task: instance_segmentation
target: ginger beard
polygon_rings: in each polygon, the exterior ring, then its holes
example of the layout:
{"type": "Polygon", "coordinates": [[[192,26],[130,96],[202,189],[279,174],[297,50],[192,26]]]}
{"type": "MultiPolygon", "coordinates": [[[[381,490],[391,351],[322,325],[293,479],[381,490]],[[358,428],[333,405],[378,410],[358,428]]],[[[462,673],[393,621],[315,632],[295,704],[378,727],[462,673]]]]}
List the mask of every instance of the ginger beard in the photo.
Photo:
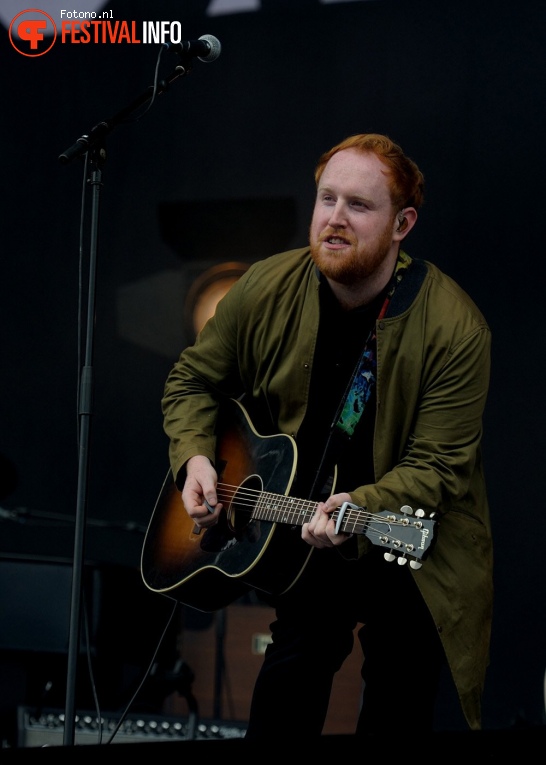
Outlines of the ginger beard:
{"type": "Polygon", "coordinates": [[[368,278],[374,274],[387,258],[392,246],[392,223],[393,217],[381,235],[373,242],[358,246],[353,236],[349,235],[344,231],[329,227],[322,232],[316,240],[312,238],[312,227],[310,231],[310,249],[312,258],[319,269],[327,278],[344,285],[351,285],[368,278]],[[344,240],[348,245],[342,249],[332,251],[321,246],[323,242],[334,237],[344,240]]]}

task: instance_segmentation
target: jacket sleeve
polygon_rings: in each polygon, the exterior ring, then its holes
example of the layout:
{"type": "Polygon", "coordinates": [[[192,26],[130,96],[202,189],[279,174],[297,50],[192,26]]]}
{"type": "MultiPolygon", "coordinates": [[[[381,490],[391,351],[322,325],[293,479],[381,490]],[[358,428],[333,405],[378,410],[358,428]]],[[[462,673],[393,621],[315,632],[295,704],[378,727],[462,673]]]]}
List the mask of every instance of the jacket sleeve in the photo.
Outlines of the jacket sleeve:
{"type": "Polygon", "coordinates": [[[189,458],[198,454],[206,456],[213,462],[215,457],[215,427],[219,402],[223,396],[237,398],[241,393],[237,357],[237,338],[238,308],[244,285],[244,275],[233,286],[218,304],[214,315],[205,325],[194,344],[183,351],[167,377],[161,403],[164,430],[169,438],[169,458],[173,475],[180,488],[184,479],[180,471],[189,458]]]}

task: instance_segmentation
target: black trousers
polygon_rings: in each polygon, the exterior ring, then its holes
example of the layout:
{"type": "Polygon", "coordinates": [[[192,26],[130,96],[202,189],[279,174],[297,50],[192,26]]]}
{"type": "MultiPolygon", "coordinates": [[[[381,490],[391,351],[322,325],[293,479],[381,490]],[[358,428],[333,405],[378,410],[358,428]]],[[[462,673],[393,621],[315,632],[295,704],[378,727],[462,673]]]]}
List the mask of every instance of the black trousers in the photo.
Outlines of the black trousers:
{"type": "Polygon", "coordinates": [[[299,579],[286,593],[268,602],[276,608],[276,619],[271,625],[272,643],[268,645],[253,693],[246,738],[276,741],[285,737],[313,738],[321,735],[327,713],[334,675],[352,651],[356,624],[363,624],[357,633],[363,649],[362,679],[363,693],[356,735],[381,734],[391,735],[398,730],[432,730],[440,675],[446,663],[445,655],[434,623],[407,566],[385,562],[380,548],[373,548],[368,555],[357,561],[346,561],[336,549],[315,550],[299,579]]]}

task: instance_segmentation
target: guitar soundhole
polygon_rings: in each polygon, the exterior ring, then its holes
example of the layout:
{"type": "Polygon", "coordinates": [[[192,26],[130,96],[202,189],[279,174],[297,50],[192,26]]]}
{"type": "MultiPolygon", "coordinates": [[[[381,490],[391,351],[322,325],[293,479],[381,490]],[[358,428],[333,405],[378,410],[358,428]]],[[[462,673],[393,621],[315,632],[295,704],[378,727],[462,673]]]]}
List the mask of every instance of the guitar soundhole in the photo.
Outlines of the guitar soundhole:
{"type": "Polygon", "coordinates": [[[260,522],[252,517],[257,501],[263,490],[263,482],[259,475],[255,474],[247,477],[239,486],[234,494],[227,510],[228,522],[236,537],[240,538],[242,534],[251,541],[255,541],[259,538],[260,532],[260,522]]]}
{"type": "Polygon", "coordinates": [[[208,553],[222,553],[230,549],[234,554],[239,542],[257,542],[261,537],[260,521],[252,517],[258,498],[263,490],[262,479],[257,475],[251,475],[240,484],[235,491],[229,503],[224,508],[220,515],[218,524],[206,530],[200,541],[200,549],[208,553]]]}

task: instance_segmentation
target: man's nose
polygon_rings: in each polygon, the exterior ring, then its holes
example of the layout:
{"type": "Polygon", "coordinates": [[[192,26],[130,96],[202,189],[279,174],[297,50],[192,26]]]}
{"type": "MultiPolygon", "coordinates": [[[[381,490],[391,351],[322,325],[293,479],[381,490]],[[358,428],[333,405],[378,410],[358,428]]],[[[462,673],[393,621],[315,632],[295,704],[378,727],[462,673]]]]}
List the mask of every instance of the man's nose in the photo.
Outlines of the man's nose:
{"type": "Polygon", "coordinates": [[[331,211],[329,218],[329,223],[331,227],[342,227],[346,226],[347,222],[344,205],[341,201],[337,201],[331,211]]]}

